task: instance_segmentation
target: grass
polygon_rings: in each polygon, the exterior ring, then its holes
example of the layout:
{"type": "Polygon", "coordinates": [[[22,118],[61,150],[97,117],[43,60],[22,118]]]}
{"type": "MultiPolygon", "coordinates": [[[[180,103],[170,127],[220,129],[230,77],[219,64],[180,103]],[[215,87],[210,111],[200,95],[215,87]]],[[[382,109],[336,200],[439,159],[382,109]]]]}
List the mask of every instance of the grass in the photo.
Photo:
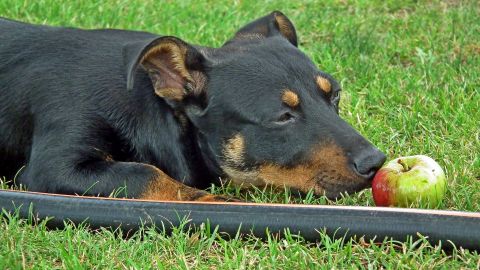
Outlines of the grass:
{"type": "Polygon", "coordinates": [[[435,268],[458,269],[462,267],[479,268],[478,254],[462,249],[446,254],[440,247],[432,247],[424,238],[414,241],[410,240],[404,243],[389,241],[377,244],[373,244],[360,240],[356,242],[351,240],[334,240],[322,234],[320,243],[307,243],[294,235],[288,234],[285,239],[270,238],[264,241],[249,236],[243,237],[237,236],[227,240],[220,234],[205,228],[192,232],[181,226],[170,235],[166,235],[147,228],[127,239],[122,239],[121,232],[104,229],[93,232],[82,225],[76,226],[67,223],[66,228],[62,230],[47,230],[44,221],[34,226],[27,221],[9,217],[3,221],[1,235],[3,257],[0,262],[0,268],[60,268],[73,269],[112,268],[147,269],[151,268],[168,269],[265,269],[285,269],[322,268],[326,269],[363,268],[435,268]]]}
{"type": "MultiPolygon", "coordinates": [[[[244,24],[275,9],[283,11],[295,23],[299,36],[301,49],[311,56],[319,68],[334,75],[342,84],[344,90],[341,105],[341,115],[350,123],[391,158],[416,154],[426,154],[437,160],[446,171],[449,189],[441,209],[480,211],[480,20],[480,6],[477,1],[368,1],[364,0],[322,1],[171,1],[131,0],[84,1],[24,0],[1,0],[0,16],[36,23],[89,28],[109,27],[147,31],[178,36],[189,42],[213,46],[219,46],[244,24]]],[[[149,228],[128,238],[122,237],[123,232],[104,229],[95,231],[83,226],[68,224],[64,230],[47,230],[44,223],[18,219],[14,215],[0,219],[0,268],[20,269],[25,268],[165,268],[235,269],[256,268],[370,268],[480,268],[479,253],[457,248],[447,254],[438,247],[433,247],[423,239],[401,243],[387,240],[378,243],[344,239],[335,240],[322,233],[319,243],[307,243],[298,237],[288,234],[286,239],[270,238],[264,241],[250,236],[226,238],[207,228],[186,232],[179,228],[169,236],[149,228]]],[[[228,187],[213,187],[213,192],[232,194],[258,202],[306,203],[344,205],[372,205],[371,191],[367,190],[335,201],[309,196],[302,199],[291,198],[287,192],[259,190],[243,193],[228,187]]]]}

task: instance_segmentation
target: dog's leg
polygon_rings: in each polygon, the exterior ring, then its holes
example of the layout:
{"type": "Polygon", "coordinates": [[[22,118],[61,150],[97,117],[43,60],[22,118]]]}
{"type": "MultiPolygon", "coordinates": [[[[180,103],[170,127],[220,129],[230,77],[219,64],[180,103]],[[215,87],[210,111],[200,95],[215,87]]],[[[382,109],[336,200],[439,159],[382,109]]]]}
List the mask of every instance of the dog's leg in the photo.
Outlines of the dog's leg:
{"type": "MultiPolygon", "coordinates": [[[[78,166],[70,173],[66,174],[58,174],[46,172],[42,173],[36,173],[27,166],[26,173],[22,175],[22,178],[28,177],[27,189],[34,191],[39,191],[57,193],[63,193],[96,196],[108,196],[119,190],[122,197],[151,200],[174,201],[228,201],[233,199],[223,196],[219,196],[211,194],[203,190],[196,189],[185,185],[173,179],[156,167],[146,164],[130,162],[117,162],[100,161],[88,164],[88,167],[78,166]]],[[[48,168],[53,172],[58,171],[58,168],[48,168]]]]}
{"type": "Polygon", "coordinates": [[[118,162],[109,158],[90,153],[77,153],[72,149],[67,150],[54,147],[42,147],[38,145],[33,150],[28,164],[21,172],[18,182],[26,185],[29,191],[34,191],[67,194],[73,194],[95,196],[109,196],[117,192],[123,197],[152,200],[187,201],[230,201],[227,197],[213,195],[205,191],[187,186],[173,179],[159,169],[151,165],[134,162],[118,162]]]}

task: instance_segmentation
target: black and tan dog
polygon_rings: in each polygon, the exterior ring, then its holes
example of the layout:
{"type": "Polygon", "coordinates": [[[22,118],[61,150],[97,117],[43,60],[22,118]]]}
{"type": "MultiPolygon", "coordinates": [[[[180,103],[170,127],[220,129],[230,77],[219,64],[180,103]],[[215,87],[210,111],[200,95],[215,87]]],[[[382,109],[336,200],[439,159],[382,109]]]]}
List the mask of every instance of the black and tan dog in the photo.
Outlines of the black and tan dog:
{"type": "Polygon", "coordinates": [[[241,28],[234,37],[219,48],[191,45],[175,37],[120,30],[84,30],[31,25],[0,18],[0,174],[11,179],[20,169],[17,181],[32,191],[107,196],[118,187],[126,188],[127,197],[158,200],[186,200],[211,201],[228,199],[201,190],[220,177],[230,179],[236,184],[243,185],[287,187],[303,192],[309,191],[333,197],[344,191],[354,192],[369,186],[374,174],[386,157],[338,116],[340,86],[331,76],[318,70],[312,61],[297,48],[297,34],[290,20],[279,12],[274,12],[241,28]]]}

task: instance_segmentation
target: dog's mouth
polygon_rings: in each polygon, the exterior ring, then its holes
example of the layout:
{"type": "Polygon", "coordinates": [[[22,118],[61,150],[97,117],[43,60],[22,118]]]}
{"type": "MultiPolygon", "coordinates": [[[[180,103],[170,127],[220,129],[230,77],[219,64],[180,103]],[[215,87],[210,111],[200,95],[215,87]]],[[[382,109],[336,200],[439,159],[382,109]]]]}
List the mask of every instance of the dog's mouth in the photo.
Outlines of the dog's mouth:
{"type": "Polygon", "coordinates": [[[371,186],[371,181],[364,181],[360,182],[356,180],[342,180],[335,178],[314,177],[307,182],[313,183],[305,188],[294,187],[289,187],[292,195],[301,196],[301,197],[305,196],[311,191],[315,197],[325,196],[328,200],[335,200],[340,199],[344,196],[353,194],[363,190],[371,186]]]}
{"type": "Polygon", "coordinates": [[[340,198],[344,194],[353,194],[367,188],[371,186],[371,182],[367,179],[362,179],[357,177],[353,178],[341,175],[324,172],[322,171],[317,174],[311,181],[315,186],[315,195],[325,195],[328,199],[332,199],[332,200],[340,198]]]}
{"type": "Polygon", "coordinates": [[[345,184],[338,184],[338,182],[333,183],[328,181],[320,181],[319,185],[323,191],[323,193],[327,198],[331,200],[335,200],[341,198],[343,193],[343,195],[350,195],[358,192],[367,188],[371,186],[371,182],[367,181],[350,183],[352,182],[345,181],[345,184]]]}
{"type": "Polygon", "coordinates": [[[321,196],[325,195],[328,199],[334,200],[339,198],[344,194],[353,194],[371,186],[371,182],[366,179],[347,177],[333,170],[313,173],[310,176],[298,174],[294,174],[286,175],[286,173],[281,171],[275,171],[275,173],[263,174],[261,170],[251,170],[245,171],[227,167],[223,167],[229,181],[232,185],[244,188],[255,187],[261,187],[270,186],[281,189],[288,187],[293,195],[303,196],[311,192],[316,196],[321,196]]]}

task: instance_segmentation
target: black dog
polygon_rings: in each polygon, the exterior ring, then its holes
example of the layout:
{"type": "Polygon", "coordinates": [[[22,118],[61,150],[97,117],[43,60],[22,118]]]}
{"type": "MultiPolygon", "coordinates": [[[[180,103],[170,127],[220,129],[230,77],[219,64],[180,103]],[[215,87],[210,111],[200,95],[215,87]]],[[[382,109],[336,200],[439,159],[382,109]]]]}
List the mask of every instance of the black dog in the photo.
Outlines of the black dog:
{"type": "Polygon", "coordinates": [[[286,186],[301,192],[312,191],[334,197],[343,191],[354,192],[369,186],[374,174],[386,157],[338,116],[339,84],[329,75],[318,70],[309,58],[298,49],[296,32],[290,20],[280,12],[274,12],[245,26],[229,41],[220,48],[211,48],[189,44],[175,37],[120,30],[84,30],[31,25],[0,18],[0,174],[11,179],[19,171],[17,181],[32,191],[106,196],[123,187],[127,197],[158,200],[187,200],[210,201],[228,199],[201,190],[220,177],[231,179],[234,184],[286,186]]]}

